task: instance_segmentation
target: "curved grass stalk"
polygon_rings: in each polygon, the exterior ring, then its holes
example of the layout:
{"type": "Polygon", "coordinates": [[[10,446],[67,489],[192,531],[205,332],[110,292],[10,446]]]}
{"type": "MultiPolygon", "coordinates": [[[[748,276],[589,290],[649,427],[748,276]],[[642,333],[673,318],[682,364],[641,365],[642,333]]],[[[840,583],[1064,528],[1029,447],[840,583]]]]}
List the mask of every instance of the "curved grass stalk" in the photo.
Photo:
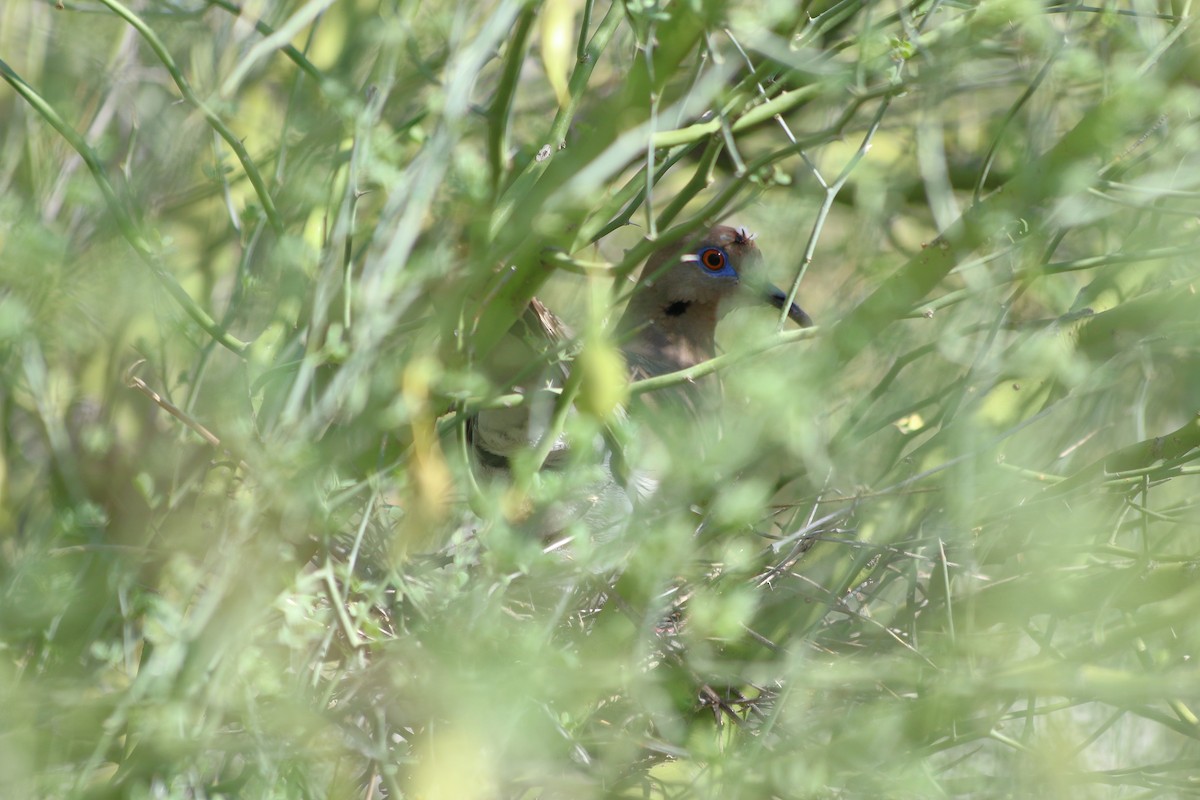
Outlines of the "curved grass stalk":
{"type": "Polygon", "coordinates": [[[237,157],[253,187],[269,223],[277,236],[283,234],[284,226],[263,177],[241,141],[209,106],[197,96],[173,58],[157,35],[142,19],[116,0],[99,0],[134,28],[146,41],[172,78],[186,102],[201,112],[207,122],[227,144],[237,157]]]}
{"type": "Polygon", "coordinates": [[[0,59],[0,74],[32,107],[44,119],[76,150],[88,168],[101,191],[109,210],[113,215],[123,236],[161,284],[187,314],[214,340],[239,356],[245,356],[251,345],[231,335],[203,310],[161,263],[161,259],[147,240],[107,176],[95,152],[55,109],[6,63],[0,59]]]}

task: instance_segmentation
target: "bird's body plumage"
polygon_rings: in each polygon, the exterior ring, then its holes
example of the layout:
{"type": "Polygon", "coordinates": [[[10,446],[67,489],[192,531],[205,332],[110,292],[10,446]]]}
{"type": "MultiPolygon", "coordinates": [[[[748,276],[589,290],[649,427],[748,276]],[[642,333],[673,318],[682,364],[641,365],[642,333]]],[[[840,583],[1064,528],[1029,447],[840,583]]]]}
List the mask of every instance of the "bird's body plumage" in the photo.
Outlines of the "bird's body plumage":
{"type": "MultiPolygon", "coordinates": [[[[715,332],[718,321],[733,306],[753,299],[782,308],[784,296],[760,275],[763,260],[752,236],[743,229],[721,226],[714,227],[697,239],[661,249],[649,258],[615,329],[631,380],[657,376],[698,365],[716,354],[715,332]]],[[[516,388],[527,397],[521,407],[480,412],[469,428],[478,467],[483,474],[498,476],[507,473],[512,455],[521,450],[536,449],[551,429],[552,413],[568,372],[558,362],[532,382],[516,388]]],[[[595,535],[612,530],[639,499],[654,491],[655,477],[623,470],[610,438],[598,436],[588,446],[601,479],[550,517],[552,530],[540,530],[541,535],[552,535],[577,518],[595,535]]],[[[694,419],[706,404],[700,397],[707,388],[690,384],[671,391],[661,402],[649,400],[655,414],[694,419]]],[[[550,345],[572,337],[569,330],[535,298],[521,323],[550,345]]],[[[579,454],[564,434],[549,447],[542,469],[553,470],[579,454]]],[[[811,325],[811,319],[793,304],[788,315],[801,326],[811,325]]]]}

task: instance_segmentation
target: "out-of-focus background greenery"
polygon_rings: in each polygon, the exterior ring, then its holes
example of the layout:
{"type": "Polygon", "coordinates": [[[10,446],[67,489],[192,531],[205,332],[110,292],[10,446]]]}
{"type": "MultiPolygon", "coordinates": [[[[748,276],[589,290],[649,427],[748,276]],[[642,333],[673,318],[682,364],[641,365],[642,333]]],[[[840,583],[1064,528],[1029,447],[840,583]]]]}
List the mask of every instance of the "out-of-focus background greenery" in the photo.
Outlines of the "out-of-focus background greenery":
{"type": "MultiPolygon", "coordinates": [[[[1200,56],[1192,2],[798,2],[794,0],[438,0],[140,0],[9,0],[0,7],[0,759],[2,797],[374,797],[451,798],[1140,797],[1200,794],[1197,448],[1199,444],[1200,56]],[[670,451],[660,490],[604,553],[581,534],[568,553],[544,553],[526,518],[557,491],[552,480],[476,486],[461,456],[464,419],[510,391],[490,376],[502,337],[535,293],[581,331],[602,379],[621,290],[648,252],[720,220],[754,229],[772,276],[817,319],[815,336],[796,335],[768,310],[738,310],[722,324],[724,404],[670,451]]],[[[623,389],[588,380],[570,426],[582,439],[623,389]]],[[[649,438],[637,422],[608,418],[631,445],[649,438]]]]}

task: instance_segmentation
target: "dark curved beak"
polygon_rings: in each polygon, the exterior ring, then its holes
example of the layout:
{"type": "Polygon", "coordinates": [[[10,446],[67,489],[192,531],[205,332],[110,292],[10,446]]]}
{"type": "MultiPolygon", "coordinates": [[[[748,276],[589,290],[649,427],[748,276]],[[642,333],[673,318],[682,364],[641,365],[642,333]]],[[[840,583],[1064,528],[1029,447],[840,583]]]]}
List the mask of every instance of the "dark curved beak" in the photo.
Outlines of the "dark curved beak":
{"type": "MultiPolygon", "coordinates": [[[[788,309],[788,316],[798,325],[803,328],[813,327],[814,323],[807,313],[793,302],[788,309]]],[[[787,300],[786,294],[778,288],[769,284],[766,288],[766,300],[776,308],[782,310],[787,300]]]]}

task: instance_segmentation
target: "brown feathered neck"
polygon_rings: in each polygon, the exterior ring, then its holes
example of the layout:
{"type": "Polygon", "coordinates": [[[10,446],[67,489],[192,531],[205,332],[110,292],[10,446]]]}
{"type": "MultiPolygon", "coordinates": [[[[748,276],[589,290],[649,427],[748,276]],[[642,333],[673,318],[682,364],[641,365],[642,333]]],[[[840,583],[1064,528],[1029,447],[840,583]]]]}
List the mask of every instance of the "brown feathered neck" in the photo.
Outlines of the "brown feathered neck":
{"type": "Polygon", "coordinates": [[[628,357],[648,375],[662,374],[693,366],[715,356],[715,328],[723,312],[722,302],[737,290],[739,281],[736,274],[745,264],[762,259],[751,237],[745,230],[717,225],[698,240],[666,247],[649,258],[618,326],[618,331],[625,340],[624,349],[628,357]],[[734,274],[729,276],[708,275],[696,261],[697,255],[710,247],[718,247],[727,254],[734,274]]]}

